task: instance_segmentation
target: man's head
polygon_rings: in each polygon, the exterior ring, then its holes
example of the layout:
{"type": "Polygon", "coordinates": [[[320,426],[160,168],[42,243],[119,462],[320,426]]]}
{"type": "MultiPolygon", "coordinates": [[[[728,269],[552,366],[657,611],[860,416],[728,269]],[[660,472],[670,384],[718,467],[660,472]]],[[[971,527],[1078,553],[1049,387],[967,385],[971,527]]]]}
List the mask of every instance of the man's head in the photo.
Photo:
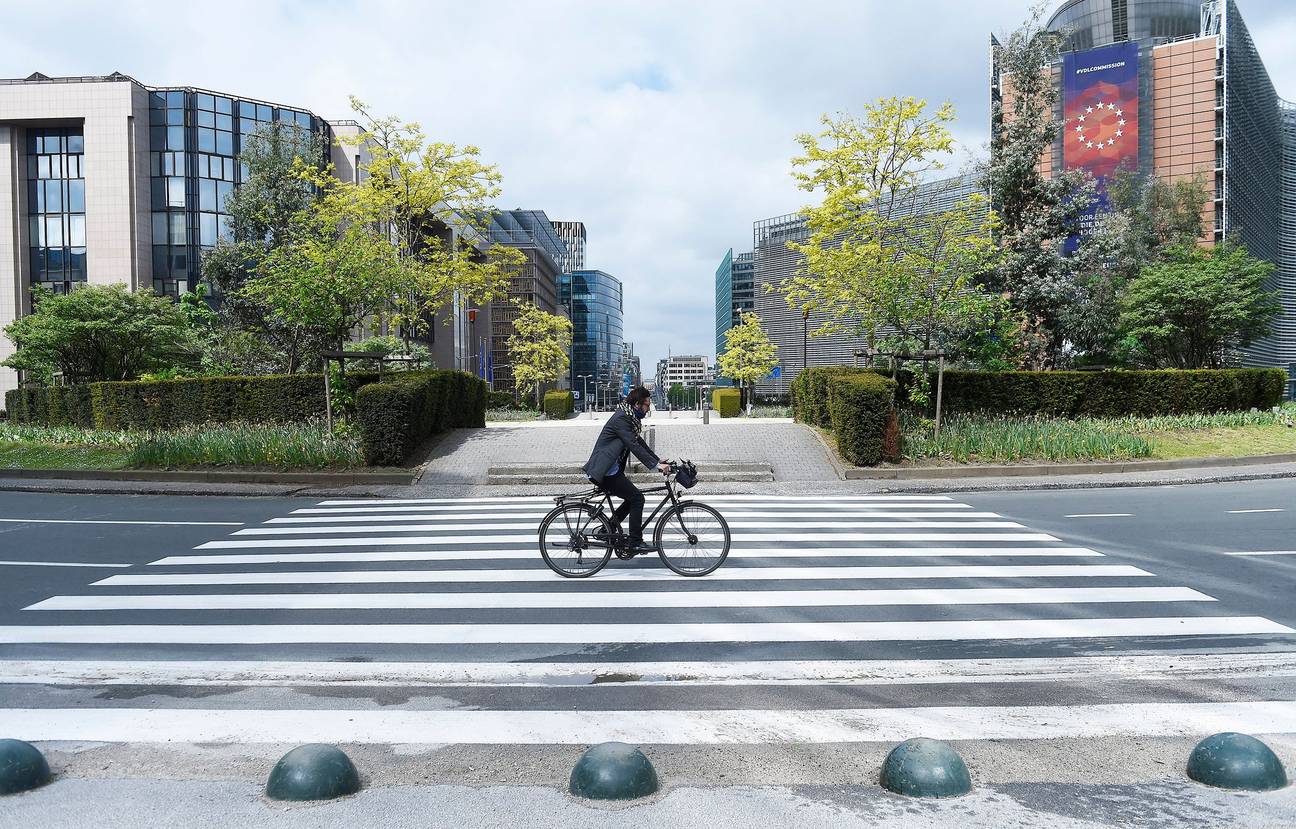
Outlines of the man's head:
{"type": "Polygon", "coordinates": [[[626,398],[626,402],[632,411],[636,411],[646,413],[651,407],[651,391],[641,386],[635,388],[630,391],[626,398]]]}

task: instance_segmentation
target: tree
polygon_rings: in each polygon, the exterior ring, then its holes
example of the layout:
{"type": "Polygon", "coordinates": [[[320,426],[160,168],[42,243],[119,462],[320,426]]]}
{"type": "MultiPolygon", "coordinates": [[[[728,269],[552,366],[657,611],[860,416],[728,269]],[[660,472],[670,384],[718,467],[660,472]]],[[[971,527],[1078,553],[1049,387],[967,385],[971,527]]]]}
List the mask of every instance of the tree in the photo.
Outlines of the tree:
{"type": "Polygon", "coordinates": [[[223,207],[230,223],[213,248],[203,253],[203,277],[212,283],[221,302],[210,354],[213,364],[246,372],[296,372],[307,359],[327,347],[321,329],[275,316],[269,308],[241,290],[265,266],[271,252],[289,243],[295,216],[314,202],[318,194],[303,172],[324,173],[325,146],[317,135],[294,125],[276,122],[259,127],[244,138],[239,159],[246,172],[243,183],[228,196],[223,207]]]}
{"type": "Polygon", "coordinates": [[[1205,180],[1199,176],[1170,182],[1160,178],[1122,171],[1110,178],[1105,186],[1111,210],[1100,218],[1093,240],[1094,255],[1088,269],[1077,274],[1074,298],[1062,315],[1071,345],[1090,363],[1123,363],[1128,359],[1119,324],[1121,296],[1126,286],[1147,267],[1167,261],[1168,252],[1195,244],[1202,235],[1202,211],[1208,200],[1205,180]]]}
{"type": "Polygon", "coordinates": [[[692,408],[697,406],[699,398],[699,390],[693,386],[685,386],[680,383],[673,383],[669,388],[667,394],[668,403],[674,408],[692,408]]]}
{"type": "Polygon", "coordinates": [[[67,382],[72,383],[133,379],[147,372],[168,369],[193,359],[193,333],[181,307],[166,297],[155,296],[150,289],[131,293],[125,285],[86,285],[65,294],[55,294],[41,287],[33,290],[34,312],[11,323],[3,331],[17,349],[2,365],[21,370],[47,382],[55,371],[60,371],[67,382]]]}
{"type": "Polygon", "coordinates": [[[1026,313],[1049,337],[1048,364],[1061,363],[1068,339],[1064,313],[1074,298],[1076,276],[1093,257],[1090,243],[1080,235],[1081,221],[1098,198],[1094,179],[1082,171],[1064,171],[1045,178],[1040,168],[1040,159],[1051,153],[1063,125],[1054,117],[1060,93],[1049,68],[1059,57],[1063,35],[1043,27],[1041,5],[1024,25],[994,45],[994,63],[1007,87],[992,106],[991,160],[982,170],[987,189],[992,193],[998,218],[997,237],[1001,251],[997,266],[985,276],[985,285],[993,291],[1007,294],[1014,307],[1026,313]],[[1079,249],[1067,256],[1068,241],[1079,238],[1079,249]]]}
{"type": "Polygon", "coordinates": [[[1121,327],[1155,366],[1187,369],[1223,367],[1232,349],[1243,347],[1268,334],[1281,308],[1278,293],[1267,286],[1274,267],[1271,263],[1251,257],[1244,246],[1229,241],[1209,249],[1193,245],[1174,247],[1164,263],[1149,266],[1127,286],[1121,300],[1121,327]]]}
{"type": "Polygon", "coordinates": [[[748,389],[758,381],[764,379],[778,363],[777,350],[762,327],[759,316],[751,312],[742,314],[740,324],[727,330],[725,352],[718,357],[718,361],[721,375],[730,378],[748,389]]]}
{"type": "Polygon", "coordinates": [[[829,320],[815,333],[846,330],[866,336],[871,343],[885,331],[928,348],[981,325],[996,301],[976,284],[974,277],[991,267],[997,253],[992,234],[994,219],[983,196],[974,195],[946,208],[950,187],[923,183],[924,175],[944,167],[941,157],[952,152],[953,140],[948,127],[955,115],[949,103],[928,114],[925,102],[911,98],[888,98],[867,106],[861,118],[843,114],[822,117],[822,133],[797,137],[805,153],[793,160],[794,176],[802,190],[824,193],[822,203],[803,210],[809,232],[807,240],[788,244],[804,258],[804,267],[779,286],[792,308],[824,312],[829,320]]]}
{"type": "Polygon", "coordinates": [[[542,384],[556,381],[567,373],[572,339],[572,322],[565,317],[548,313],[529,303],[519,303],[520,313],[513,323],[514,333],[508,338],[508,348],[515,387],[520,393],[535,394],[539,406],[542,384]]]}
{"type": "Polygon", "coordinates": [[[338,181],[330,172],[298,162],[296,173],[320,195],[291,219],[283,244],[273,247],[240,294],[269,308],[273,318],[287,324],[326,331],[331,346],[339,347],[362,321],[411,333],[423,330],[434,311],[453,302],[482,303],[500,295],[510,270],[523,260],[522,252],[496,244],[485,250],[446,229],[454,226],[472,234],[485,228],[491,214],[487,201],[498,195],[500,175],[494,167],[479,162],[477,148],[428,142],[418,125],[369,117],[362,103],[353,99],[353,107],[365,122],[354,142],[370,155],[358,183],[338,181]]]}

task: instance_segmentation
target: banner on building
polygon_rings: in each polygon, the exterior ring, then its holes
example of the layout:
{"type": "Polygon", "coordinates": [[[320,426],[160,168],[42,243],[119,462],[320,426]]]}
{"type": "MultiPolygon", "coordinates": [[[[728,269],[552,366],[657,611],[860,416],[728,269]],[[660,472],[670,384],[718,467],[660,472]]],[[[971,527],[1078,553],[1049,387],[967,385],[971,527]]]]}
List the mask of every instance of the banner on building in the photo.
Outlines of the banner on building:
{"type": "Polygon", "coordinates": [[[1063,55],[1063,97],[1064,115],[1063,158],[1065,170],[1086,170],[1098,180],[1099,198],[1084,222],[1082,233],[1094,226],[1098,216],[1109,208],[1105,185],[1108,178],[1119,170],[1137,170],[1139,151],[1138,109],[1139,105],[1139,52],[1137,43],[1127,42],[1081,52],[1063,55]]]}

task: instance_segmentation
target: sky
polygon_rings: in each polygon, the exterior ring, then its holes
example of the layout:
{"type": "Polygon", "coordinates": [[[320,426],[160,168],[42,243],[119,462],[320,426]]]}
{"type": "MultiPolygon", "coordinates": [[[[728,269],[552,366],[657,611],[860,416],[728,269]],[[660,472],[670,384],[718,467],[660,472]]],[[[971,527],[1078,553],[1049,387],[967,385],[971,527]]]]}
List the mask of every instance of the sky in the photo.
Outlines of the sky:
{"type": "MultiPolygon", "coordinates": [[[[227,0],[217,3],[47,0],[6,4],[0,36],[0,77],[102,75],[118,70],[148,85],[197,86],[304,108],[330,119],[350,117],[348,97],[356,94],[376,112],[419,122],[433,140],[475,145],[503,174],[502,208],[542,209],[552,218],[584,221],[588,231],[587,266],[616,275],[625,284],[625,331],[650,378],[658,359],[671,353],[714,354],[714,272],[727,250],[750,251],[753,221],[795,212],[812,198],[796,188],[790,174],[796,134],[815,131],[823,112],[857,112],[879,96],[910,95],[956,106],[958,151],[948,162],[954,170],[985,154],[988,140],[988,35],[1014,29],[1029,13],[1030,0],[799,0],[545,0],[493,0],[483,3],[430,0],[227,0]]],[[[1279,93],[1296,100],[1296,4],[1289,0],[1238,0],[1279,93]]]]}

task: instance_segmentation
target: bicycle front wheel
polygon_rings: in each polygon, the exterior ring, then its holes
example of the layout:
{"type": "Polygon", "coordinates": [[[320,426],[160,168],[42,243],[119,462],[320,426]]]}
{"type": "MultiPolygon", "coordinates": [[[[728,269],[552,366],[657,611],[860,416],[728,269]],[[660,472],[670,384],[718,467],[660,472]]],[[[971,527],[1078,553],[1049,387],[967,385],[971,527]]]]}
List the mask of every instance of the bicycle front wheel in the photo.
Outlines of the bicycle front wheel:
{"type": "Polygon", "coordinates": [[[686,576],[706,576],[724,563],[730,549],[731,537],[727,523],[718,511],[705,504],[689,501],[671,507],[659,521],[655,529],[654,540],[663,563],[674,572],[686,576]]]}
{"type": "Polygon", "coordinates": [[[609,524],[601,511],[588,504],[574,503],[561,506],[550,512],[542,522],[539,532],[541,555],[548,567],[560,575],[569,578],[581,578],[591,576],[606,565],[612,553],[612,535],[609,524]]]}

